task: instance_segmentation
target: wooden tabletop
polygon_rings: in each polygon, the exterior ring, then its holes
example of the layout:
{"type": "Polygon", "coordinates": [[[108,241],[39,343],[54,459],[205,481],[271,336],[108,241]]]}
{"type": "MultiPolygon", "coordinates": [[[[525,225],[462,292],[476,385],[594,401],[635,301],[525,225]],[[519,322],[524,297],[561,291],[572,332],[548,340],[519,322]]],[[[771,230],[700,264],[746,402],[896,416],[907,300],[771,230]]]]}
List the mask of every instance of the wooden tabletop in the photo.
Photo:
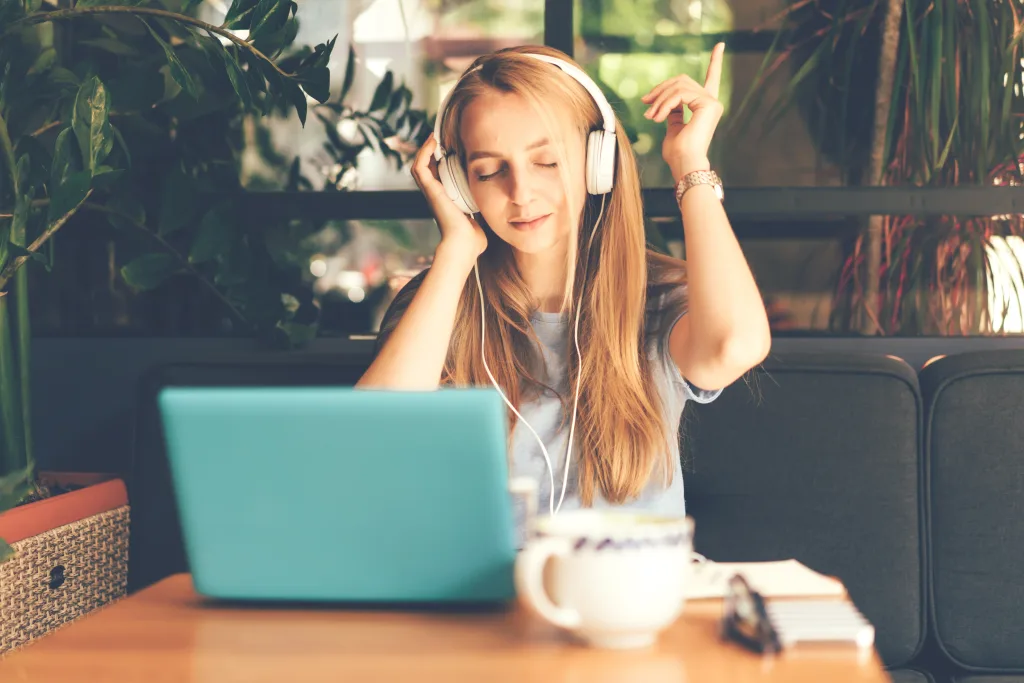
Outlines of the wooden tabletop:
{"type": "Polygon", "coordinates": [[[704,681],[869,682],[890,681],[874,652],[859,660],[854,650],[824,649],[766,659],[719,640],[717,624],[722,606],[717,600],[691,602],[678,622],[663,634],[655,647],[641,651],[603,651],[582,647],[523,610],[451,614],[332,608],[266,608],[214,605],[195,595],[189,574],[175,575],[87,616],[0,659],[0,678],[4,683],[45,681],[122,683],[187,681],[193,683],[313,681],[543,681],[547,683],[695,683],[704,681]]]}

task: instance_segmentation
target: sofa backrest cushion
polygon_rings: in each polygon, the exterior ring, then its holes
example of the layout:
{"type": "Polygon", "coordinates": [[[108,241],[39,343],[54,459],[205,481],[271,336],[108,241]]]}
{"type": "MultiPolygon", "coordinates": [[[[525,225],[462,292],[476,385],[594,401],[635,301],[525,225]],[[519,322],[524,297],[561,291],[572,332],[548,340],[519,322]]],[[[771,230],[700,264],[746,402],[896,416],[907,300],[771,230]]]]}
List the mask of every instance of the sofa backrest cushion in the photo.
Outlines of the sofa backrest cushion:
{"type": "Polygon", "coordinates": [[[735,382],[713,403],[686,409],[681,438],[688,513],[695,519],[695,549],[715,561],[757,561],[795,558],[819,572],[840,577],[855,604],[876,627],[876,648],[887,666],[905,665],[921,650],[925,629],[920,453],[921,397],[915,371],[897,358],[843,353],[775,353],[748,380],[735,382]]]}
{"type": "Polygon", "coordinates": [[[930,491],[931,617],[938,644],[953,661],[970,670],[985,671],[1024,672],[1024,647],[1020,636],[1024,628],[1024,351],[989,351],[952,356],[936,361],[922,370],[920,380],[925,402],[925,455],[930,491]]]}

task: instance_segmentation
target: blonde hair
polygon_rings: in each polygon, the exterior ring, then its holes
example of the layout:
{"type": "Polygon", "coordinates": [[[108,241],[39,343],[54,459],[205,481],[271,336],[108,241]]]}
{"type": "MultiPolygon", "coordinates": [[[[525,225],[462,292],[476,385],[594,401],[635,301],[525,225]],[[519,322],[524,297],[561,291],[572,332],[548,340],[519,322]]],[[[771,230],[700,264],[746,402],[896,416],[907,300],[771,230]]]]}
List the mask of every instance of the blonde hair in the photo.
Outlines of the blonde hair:
{"type": "MultiPolygon", "coordinates": [[[[674,261],[647,251],[638,168],[624,129],[616,122],[617,149],[614,188],[603,198],[587,194],[584,207],[569,207],[573,215],[582,208],[579,228],[567,253],[567,278],[562,310],[569,314],[570,330],[575,324],[577,292],[584,295],[579,324],[579,345],[583,356],[577,363],[573,335],[568,335],[568,397],[562,397],[563,424],[567,424],[578,373],[582,376],[573,459],[578,465],[578,490],[583,506],[590,506],[598,489],[608,502],[619,503],[638,497],[654,474],[661,473],[666,483],[672,479],[674,450],[666,441],[676,435],[666,424],[647,349],[648,277],[656,271],[660,279],[682,285],[684,276],[674,261]],[[587,246],[594,231],[588,263],[587,246]]],[[[476,96],[495,91],[517,94],[533,104],[550,132],[559,126],[551,109],[560,105],[572,112],[571,127],[583,139],[602,122],[600,111],[583,86],[554,66],[519,54],[525,52],[548,54],[574,63],[567,55],[548,46],[528,46],[505,49],[479,58],[453,90],[441,129],[441,143],[450,154],[458,154],[465,169],[465,152],[459,134],[463,111],[476,96]]],[[[479,216],[490,243],[478,262],[486,305],[487,323],[485,354],[491,372],[513,406],[547,388],[537,377],[539,343],[530,321],[534,301],[516,266],[511,247],[495,235],[479,216]]],[[[475,278],[469,277],[461,296],[441,383],[456,385],[490,385],[481,357],[481,310],[475,278]]],[[[571,183],[583,180],[568,178],[564,143],[559,164],[568,197],[572,198],[571,183]]],[[[564,137],[555,133],[549,137],[557,145],[564,137]]],[[[516,416],[509,410],[510,427],[516,426],[516,416]]]]}

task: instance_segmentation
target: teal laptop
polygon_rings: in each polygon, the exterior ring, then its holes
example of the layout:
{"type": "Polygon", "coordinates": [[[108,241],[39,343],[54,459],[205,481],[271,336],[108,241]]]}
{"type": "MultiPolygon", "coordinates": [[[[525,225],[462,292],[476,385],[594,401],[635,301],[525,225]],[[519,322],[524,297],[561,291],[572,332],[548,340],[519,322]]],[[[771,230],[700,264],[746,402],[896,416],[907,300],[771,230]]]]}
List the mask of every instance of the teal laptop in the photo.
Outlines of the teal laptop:
{"type": "Polygon", "coordinates": [[[222,387],[178,386],[161,389],[158,402],[186,552],[197,592],[207,597],[232,600],[385,603],[505,603],[514,597],[513,569],[516,543],[506,455],[507,424],[504,403],[491,389],[443,389],[427,392],[364,390],[347,387],[222,387]]]}

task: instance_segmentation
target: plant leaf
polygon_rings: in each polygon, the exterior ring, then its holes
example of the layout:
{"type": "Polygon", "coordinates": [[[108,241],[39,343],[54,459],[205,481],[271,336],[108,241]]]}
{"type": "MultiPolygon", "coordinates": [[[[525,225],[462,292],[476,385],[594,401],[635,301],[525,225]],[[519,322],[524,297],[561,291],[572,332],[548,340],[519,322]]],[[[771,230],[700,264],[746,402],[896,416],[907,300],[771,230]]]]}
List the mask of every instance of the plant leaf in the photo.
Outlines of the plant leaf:
{"type": "Polygon", "coordinates": [[[11,241],[8,246],[8,252],[11,258],[27,257],[40,263],[49,271],[49,264],[45,255],[37,251],[31,251],[11,241]]]}
{"type": "Polygon", "coordinates": [[[23,154],[17,158],[16,166],[14,170],[14,175],[17,187],[23,192],[27,191],[31,178],[31,161],[28,154],[23,154]]]}
{"type": "Polygon", "coordinates": [[[31,198],[23,194],[15,204],[12,220],[9,229],[0,230],[0,267],[5,266],[9,257],[16,258],[25,251],[26,235],[31,206],[31,198]]]}
{"type": "Polygon", "coordinates": [[[198,90],[195,82],[188,71],[184,66],[177,55],[173,47],[163,40],[147,21],[142,20],[149,32],[162,49],[169,67],[171,77],[181,88],[181,89],[193,99],[198,99],[198,90]]]}
{"type": "Polygon", "coordinates": [[[56,50],[51,47],[41,51],[35,61],[29,69],[26,75],[33,75],[45,73],[55,64],[57,56],[56,50]]]}
{"type": "Polygon", "coordinates": [[[126,173],[125,169],[119,169],[104,165],[98,167],[93,174],[93,178],[92,187],[98,190],[110,190],[126,173]]]}
{"type": "Polygon", "coordinates": [[[157,253],[153,252],[141,255],[121,268],[121,274],[125,282],[136,291],[145,291],[154,289],[180,270],[180,263],[175,257],[165,253],[157,253]]]}
{"type": "Polygon", "coordinates": [[[242,70],[232,50],[228,50],[217,41],[217,45],[221,49],[218,51],[224,63],[227,76],[232,86],[239,98],[245,110],[251,109],[253,105],[253,96],[250,90],[245,74],[242,70]]]}
{"type": "Polygon", "coordinates": [[[196,264],[205,262],[217,256],[226,251],[235,235],[236,221],[233,205],[228,201],[218,205],[206,213],[201,220],[199,228],[188,257],[190,262],[196,264]]]}
{"type": "MultiPolygon", "coordinates": [[[[0,537],[0,565],[13,557],[15,553],[13,548],[0,537]]],[[[2,511],[1,507],[0,511],[2,511]]]]}
{"type": "MultiPolygon", "coordinates": [[[[130,57],[137,57],[141,54],[130,45],[122,41],[111,38],[104,37],[87,40],[82,40],[76,41],[80,44],[85,45],[108,52],[115,55],[130,57]]],[[[83,3],[79,3],[80,8],[83,3]]]]}
{"type": "Polygon", "coordinates": [[[25,135],[20,138],[15,147],[15,156],[19,159],[24,156],[28,156],[30,163],[26,178],[19,179],[20,188],[22,192],[28,193],[30,189],[34,191],[46,184],[50,174],[51,159],[49,153],[39,140],[35,136],[25,135]]]}
{"type": "Polygon", "coordinates": [[[130,151],[119,129],[111,123],[111,130],[115,139],[125,156],[126,165],[130,170],[132,163],[130,151]]]}
{"type": "Polygon", "coordinates": [[[0,3],[0,26],[7,25],[24,17],[24,8],[22,3],[18,0],[2,0],[0,3]]]}
{"type": "Polygon", "coordinates": [[[382,79],[375,90],[369,109],[372,112],[386,107],[392,91],[394,77],[393,72],[388,71],[382,79]]]}
{"type": "Polygon", "coordinates": [[[288,19],[293,3],[289,0],[260,0],[254,10],[249,38],[254,43],[275,33],[283,28],[288,19]]]}
{"type": "Polygon", "coordinates": [[[147,0],[79,0],[76,4],[77,7],[84,7],[105,5],[126,6],[137,6],[145,4],[147,0]]]}
{"type": "Polygon", "coordinates": [[[78,171],[67,176],[61,184],[51,190],[47,221],[51,225],[66,214],[72,211],[85,200],[91,186],[92,174],[88,171],[78,171]]]}
{"type": "Polygon", "coordinates": [[[299,81],[307,94],[321,104],[326,102],[330,96],[330,70],[325,66],[321,67],[314,67],[306,71],[299,77],[299,81]]]}
{"type": "Polygon", "coordinates": [[[251,25],[253,12],[257,6],[259,0],[235,0],[232,4],[226,15],[223,26],[228,29],[248,29],[251,25]]]}
{"type": "Polygon", "coordinates": [[[280,78],[280,86],[285,95],[295,108],[302,126],[304,127],[307,113],[307,108],[306,95],[296,81],[291,78],[280,78]]]}
{"type": "Polygon", "coordinates": [[[94,76],[80,85],[72,113],[72,127],[78,140],[84,166],[94,173],[113,149],[114,137],[109,123],[108,112],[109,101],[105,87],[98,77],[94,76]]]}
{"type": "Polygon", "coordinates": [[[356,57],[353,44],[350,44],[348,57],[344,79],[339,98],[339,100],[343,102],[347,96],[354,80],[354,74],[356,57]]]}
{"type": "Polygon", "coordinates": [[[34,479],[34,468],[30,465],[14,471],[0,478],[0,511],[11,509],[23,500],[32,490],[34,479]]]}
{"type": "Polygon", "coordinates": [[[76,88],[80,85],[80,79],[75,73],[63,67],[58,66],[51,69],[47,72],[46,79],[49,84],[57,89],[70,86],[76,88]]]}
{"type": "Polygon", "coordinates": [[[65,182],[66,178],[78,169],[73,138],[74,134],[70,127],[65,127],[56,138],[53,159],[51,163],[50,190],[52,195],[54,188],[58,187],[65,182]]]}

